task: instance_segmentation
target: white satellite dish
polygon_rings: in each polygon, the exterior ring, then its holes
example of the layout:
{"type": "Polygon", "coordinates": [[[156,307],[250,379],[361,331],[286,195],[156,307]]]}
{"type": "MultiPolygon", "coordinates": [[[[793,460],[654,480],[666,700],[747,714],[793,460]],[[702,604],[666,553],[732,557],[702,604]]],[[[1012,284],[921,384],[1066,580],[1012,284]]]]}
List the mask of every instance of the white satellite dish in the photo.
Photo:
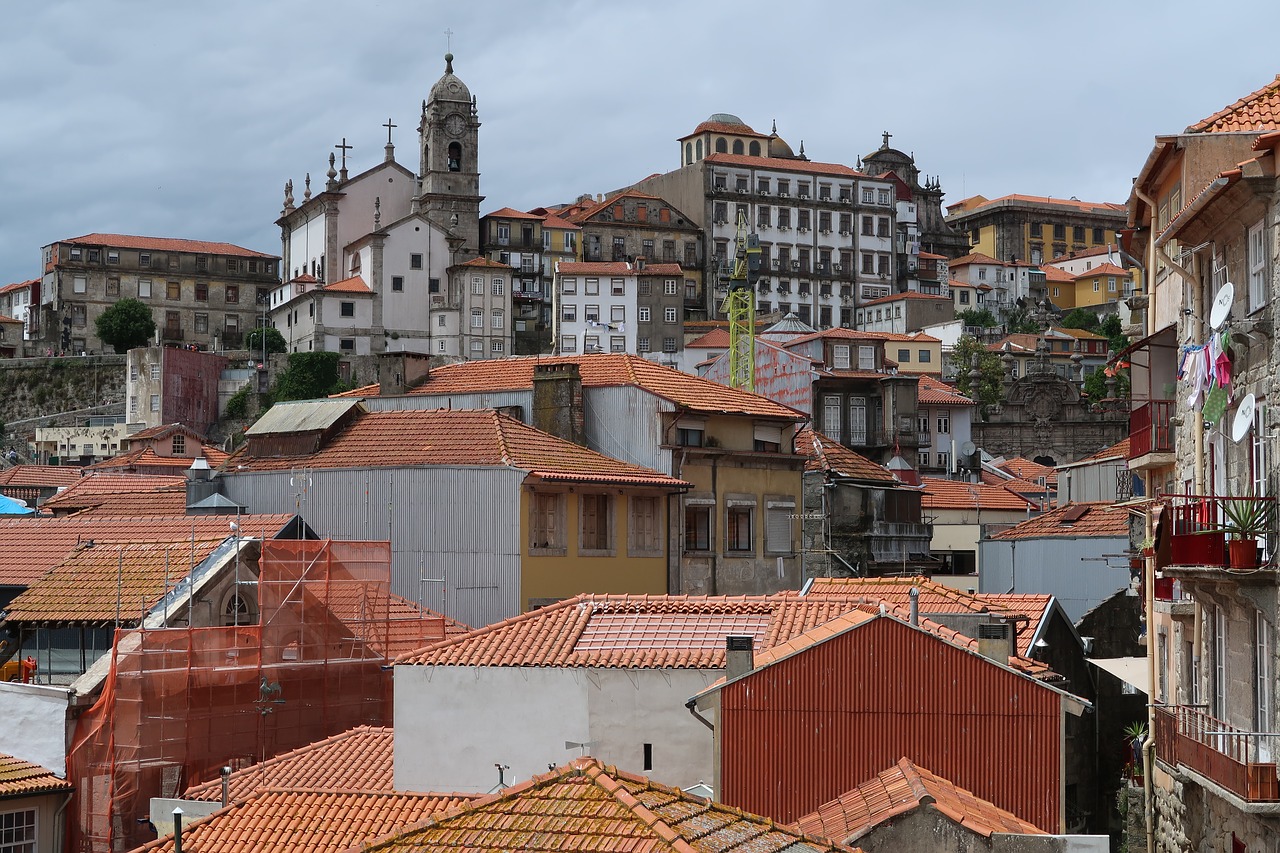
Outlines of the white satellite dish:
{"type": "Polygon", "coordinates": [[[1253,425],[1256,406],[1256,400],[1254,394],[1248,393],[1240,400],[1232,425],[1232,437],[1234,442],[1239,443],[1247,436],[1253,425]]]}
{"type": "Polygon", "coordinates": [[[1221,328],[1230,313],[1234,297],[1234,285],[1229,281],[1222,285],[1214,296],[1210,310],[1209,321],[1211,328],[1216,331],[1221,328]]]}

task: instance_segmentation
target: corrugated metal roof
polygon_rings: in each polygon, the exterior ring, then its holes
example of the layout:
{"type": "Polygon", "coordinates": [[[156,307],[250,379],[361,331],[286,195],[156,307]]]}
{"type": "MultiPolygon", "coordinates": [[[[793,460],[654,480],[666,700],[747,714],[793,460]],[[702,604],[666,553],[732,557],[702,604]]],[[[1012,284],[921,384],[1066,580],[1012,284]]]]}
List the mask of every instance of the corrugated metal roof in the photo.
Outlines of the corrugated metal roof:
{"type": "Polygon", "coordinates": [[[320,400],[311,400],[276,403],[246,431],[246,435],[253,436],[284,433],[300,433],[320,431],[328,428],[354,408],[360,405],[358,400],[335,398],[320,400]]]}

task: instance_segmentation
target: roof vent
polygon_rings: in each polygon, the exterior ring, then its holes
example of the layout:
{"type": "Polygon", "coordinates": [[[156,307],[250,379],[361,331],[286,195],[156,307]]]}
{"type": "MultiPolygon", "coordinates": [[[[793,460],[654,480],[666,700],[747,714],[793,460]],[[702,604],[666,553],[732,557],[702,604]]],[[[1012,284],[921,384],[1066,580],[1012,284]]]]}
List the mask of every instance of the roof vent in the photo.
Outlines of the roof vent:
{"type": "Polygon", "coordinates": [[[980,623],[977,628],[978,653],[989,659],[1007,665],[1008,658],[1014,654],[1013,635],[1010,624],[1006,622],[980,623]]]}
{"type": "Polygon", "coordinates": [[[726,680],[732,680],[748,673],[754,668],[754,637],[745,635],[729,635],[725,637],[726,659],[726,680]]]}

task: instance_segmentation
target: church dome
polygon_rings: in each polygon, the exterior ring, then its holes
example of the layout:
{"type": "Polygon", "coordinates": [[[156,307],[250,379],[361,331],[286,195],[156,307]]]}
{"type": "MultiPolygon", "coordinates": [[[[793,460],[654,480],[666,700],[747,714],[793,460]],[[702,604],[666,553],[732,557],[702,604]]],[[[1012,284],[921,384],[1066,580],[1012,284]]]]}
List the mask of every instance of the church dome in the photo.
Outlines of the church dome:
{"type": "Polygon", "coordinates": [[[738,125],[746,127],[746,124],[738,117],[732,114],[724,113],[714,113],[705,122],[729,125],[738,125]]]}
{"type": "Polygon", "coordinates": [[[790,145],[777,134],[776,130],[768,137],[768,157],[777,158],[795,159],[796,155],[790,145]]]}
{"type": "Polygon", "coordinates": [[[454,57],[452,53],[445,53],[446,68],[444,75],[437,81],[430,91],[429,100],[433,100],[471,101],[471,95],[467,86],[453,72],[452,62],[454,57]]]}

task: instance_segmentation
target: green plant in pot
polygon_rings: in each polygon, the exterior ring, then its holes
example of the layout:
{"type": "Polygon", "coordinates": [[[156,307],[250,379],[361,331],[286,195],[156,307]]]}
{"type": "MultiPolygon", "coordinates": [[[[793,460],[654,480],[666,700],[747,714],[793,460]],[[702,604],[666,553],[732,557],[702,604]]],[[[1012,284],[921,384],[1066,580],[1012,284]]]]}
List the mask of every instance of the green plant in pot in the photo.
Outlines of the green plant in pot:
{"type": "Polygon", "coordinates": [[[1224,529],[1229,534],[1228,551],[1229,565],[1233,568],[1256,568],[1259,564],[1257,540],[1272,531],[1275,527],[1276,503],[1272,500],[1254,495],[1250,495],[1223,501],[1224,529]]]}

